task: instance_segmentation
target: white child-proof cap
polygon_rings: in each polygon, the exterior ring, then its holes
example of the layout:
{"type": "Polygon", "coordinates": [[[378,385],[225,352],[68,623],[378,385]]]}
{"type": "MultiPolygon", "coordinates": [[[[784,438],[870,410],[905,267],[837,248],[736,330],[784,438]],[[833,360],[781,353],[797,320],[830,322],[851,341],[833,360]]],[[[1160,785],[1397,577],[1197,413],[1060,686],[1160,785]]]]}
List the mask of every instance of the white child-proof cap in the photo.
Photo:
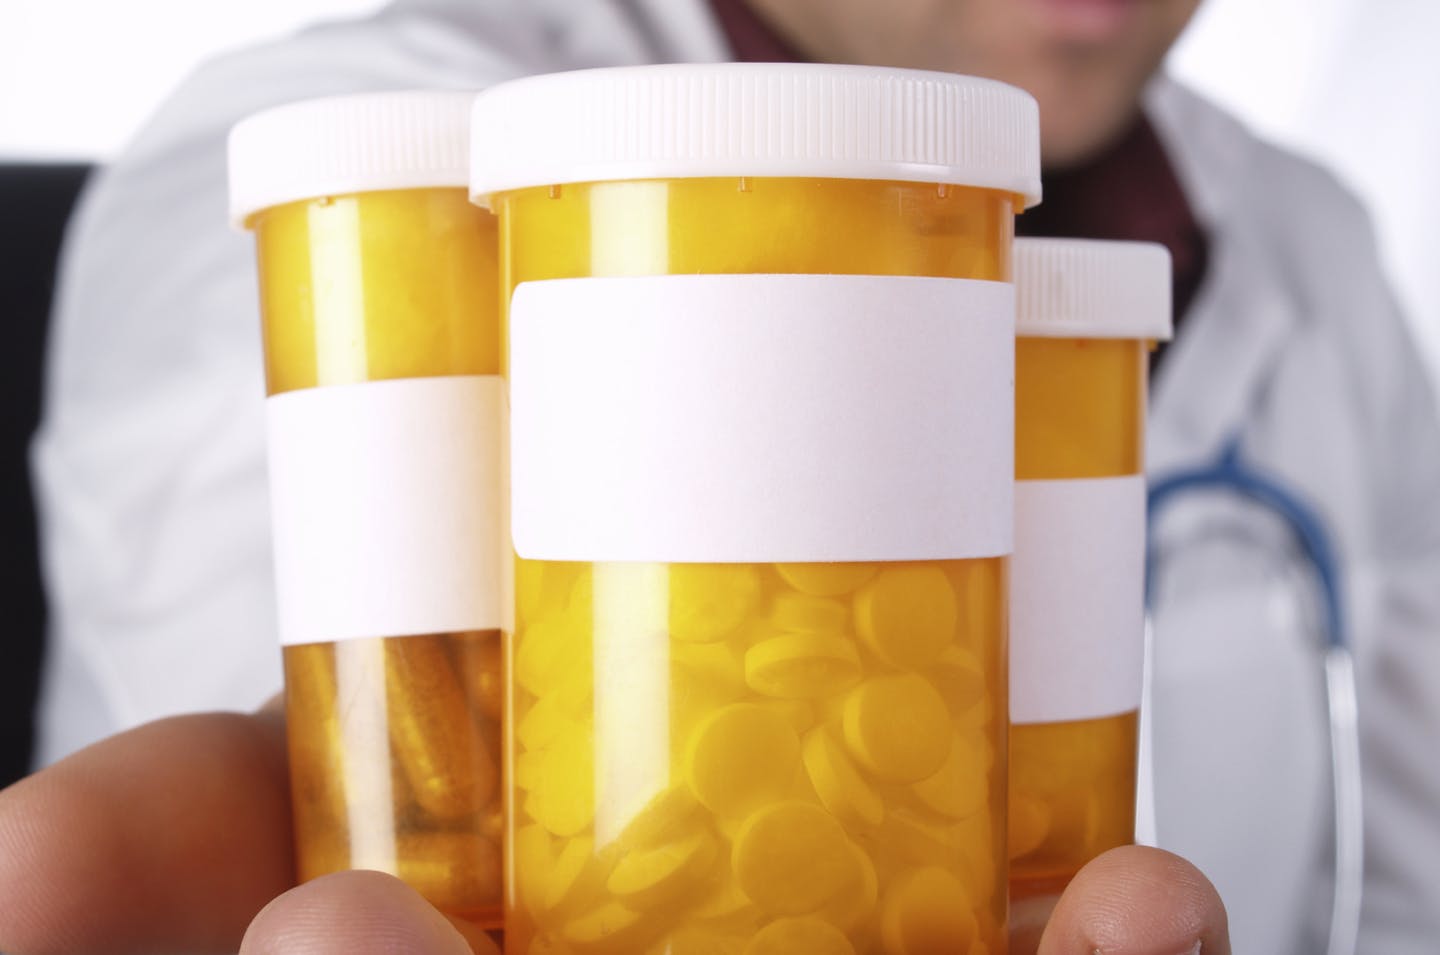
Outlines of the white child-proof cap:
{"type": "Polygon", "coordinates": [[[471,197],[482,204],[499,191],[571,183],[666,178],[737,177],[790,177],[912,181],[994,189],[1022,196],[1027,205],[1037,204],[1041,196],[1038,107],[1031,95],[1001,82],[946,73],[863,66],[743,63],[739,64],[685,64],[597,69],[537,76],[503,83],[479,95],[472,114],[471,197]]]}
{"type": "Polygon", "coordinates": [[[465,187],[468,181],[469,113],[475,93],[451,91],[399,91],[331,97],[302,101],[265,110],[238,123],[229,135],[229,209],[232,223],[241,227],[258,211],[291,202],[327,196],[410,188],[465,187]]]}
{"type": "Polygon", "coordinates": [[[1146,242],[1035,238],[1015,239],[1013,263],[1017,308],[1017,336],[1041,337],[1170,340],[1172,333],[1171,258],[1164,245],[1146,242]]]}

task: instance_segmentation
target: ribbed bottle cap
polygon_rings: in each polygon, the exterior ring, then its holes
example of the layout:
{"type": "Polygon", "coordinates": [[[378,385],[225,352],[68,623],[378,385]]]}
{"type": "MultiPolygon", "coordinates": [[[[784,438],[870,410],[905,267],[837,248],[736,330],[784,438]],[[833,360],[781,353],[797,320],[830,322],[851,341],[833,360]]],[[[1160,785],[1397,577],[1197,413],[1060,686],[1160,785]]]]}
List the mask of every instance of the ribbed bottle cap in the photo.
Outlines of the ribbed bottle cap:
{"type": "Polygon", "coordinates": [[[1017,334],[1021,337],[1047,337],[1170,340],[1172,332],[1171,262],[1168,250],[1162,245],[1145,242],[1023,238],[1015,240],[1013,261],[1017,303],[1017,334]]]}
{"type": "Polygon", "coordinates": [[[744,63],[740,64],[686,64],[599,69],[530,77],[497,85],[477,97],[472,115],[471,196],[482,204],[497,192],[544,185],[657,178],[748,177],[834,178],[930,182],[996,189],[1018,195],[1030,206],[1041,198],[1038,107],[1031,95],[1000,82],[945,73],[860,66],[744,63]]]}
{"type": "Polygon", "coordinates": [[[326,196],[395,189],[434,187],[464,187],[468,181],[469,111],[474,93],[446,91],[403,91],[333,97],[297,102],[263,111],[238,123],[229,136],[229,206],[232,223],[240,227],[257,211],[290,202],[326,196]]]}

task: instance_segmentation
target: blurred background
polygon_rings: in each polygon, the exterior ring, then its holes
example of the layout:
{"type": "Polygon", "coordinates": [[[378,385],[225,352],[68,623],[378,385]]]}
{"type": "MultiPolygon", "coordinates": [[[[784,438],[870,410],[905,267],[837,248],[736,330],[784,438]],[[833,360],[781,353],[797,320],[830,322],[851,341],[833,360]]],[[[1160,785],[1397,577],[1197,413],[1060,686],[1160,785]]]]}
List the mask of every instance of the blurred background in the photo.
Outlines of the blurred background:
{"type": "MultiPolygon", "coordinates": [[[[1379,231],[1383,255],[1433,371],[1440,376],[1440,269],[1431,264],[1440,240],[1440,178],[1434,174],[1434,158],[1440,154],[1440,59],[1432,49],[1440,31],[1440,4],[1433,0],[1205,0],[1199,15],[1170,58],[1173,74],[1220,102],[1262,134],[1323,161],[1367,201],[1379,231]]],[[[217,52],[288,32],[315,20],[363,15],[384,5],[382,0],[249,0],[245,3],[196,3],[185,0],[125,0],[111,4],[84,0],[5,0],[0,6],[0,160],[103,160],[115,154],[145,118],[194,65],[217,52]]]]}
{"type": "MultiPolygon", "coordinates": [[[[62,226],[73,195],[92,166],[115,156],[145,119],[196,64],[218,52],[286,33],[317,20],[362,16],[384,5],[382,0],[248,0],[244,3],[198,3],[191,0],[0,0],[0,315],[6,320],[7,340],[0,368],[0,603],[10,617],[0,656],[0,786],[23,773],[29,750],[30,714],[44,618],[24,454],[38,415],[46,310],[62,226]],[[44,164],[44,188],[36,188],[35,164],[44,164]]],[[[1440,180],[1433,168],[1440,149],[1440,58],[1432,49],[1440,31],[1438,0],[1205,0],[1200,14],[1171,57],[1171,73],[1221,103],[1262,134],[1322,161],[1366,201],[1377,226],[1382,256],[1434,376],[1440,379],[1440,269],[1433,260],[1440,243],[1440,180]]]]}

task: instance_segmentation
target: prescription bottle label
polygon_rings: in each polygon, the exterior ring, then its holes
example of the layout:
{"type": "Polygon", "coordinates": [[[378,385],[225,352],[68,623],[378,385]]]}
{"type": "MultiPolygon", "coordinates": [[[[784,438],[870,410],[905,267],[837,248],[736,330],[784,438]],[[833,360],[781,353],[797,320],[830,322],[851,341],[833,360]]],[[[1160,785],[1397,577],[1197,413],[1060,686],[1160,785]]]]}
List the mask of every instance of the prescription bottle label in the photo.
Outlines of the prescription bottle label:
{"type": "Polygon", "coordinates": [[[276,395],[267,401],[270,480],[281,642],[287,645],[350,639],[497,629],[502,623],[500,446],[504,382],[496,376],[456,376],[381,381],[301,390],[276,395]]]}
{"type": "Polygon", "coordinates": [[[523,558],[568,561],[779,562],[873,561],[991,557],[1009,553],[1012,538],[1014,305],[1011,284],[966,279],[890,276],[755,274],[586,278],[524,282],[515,291],[511,307],[512,517],[515,550],[523,558]]]}
{"type": "Polygon", "coordinates": [[[1015,492],[1015,551],[1011,559],[1010,708],[1014,723],[1043,723],[1090,719],[1133,711],[1140,705],[1143,662],[1143,584],[1146,497],[1143,475],[1110,478],[1018,481],[1015,492]]]}

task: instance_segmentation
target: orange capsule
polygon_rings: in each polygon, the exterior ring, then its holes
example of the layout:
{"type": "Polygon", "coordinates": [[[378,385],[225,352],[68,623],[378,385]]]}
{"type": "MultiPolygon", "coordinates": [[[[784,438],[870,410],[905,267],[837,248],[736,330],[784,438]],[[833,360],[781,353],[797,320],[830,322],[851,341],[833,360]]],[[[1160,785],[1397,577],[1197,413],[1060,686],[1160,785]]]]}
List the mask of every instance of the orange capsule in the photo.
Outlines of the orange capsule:
{"type": "Polygon", "coordinates": [[[494,795],[498,784],[497,763],[468,712],[463,689],[439,637],[410,637],[386,641],[387,701],[392,746],[421,808],[439,819],[453,819],[480,811],[494,795]]]}
{"type": "Polygon", "coordinates": [[[504,708],[504,674],[501,637],[499,631],[480,631],[458,634],[455,640],[456,668],[472,708],[480,715],[492,721],[501,721],[504,708]]]}

